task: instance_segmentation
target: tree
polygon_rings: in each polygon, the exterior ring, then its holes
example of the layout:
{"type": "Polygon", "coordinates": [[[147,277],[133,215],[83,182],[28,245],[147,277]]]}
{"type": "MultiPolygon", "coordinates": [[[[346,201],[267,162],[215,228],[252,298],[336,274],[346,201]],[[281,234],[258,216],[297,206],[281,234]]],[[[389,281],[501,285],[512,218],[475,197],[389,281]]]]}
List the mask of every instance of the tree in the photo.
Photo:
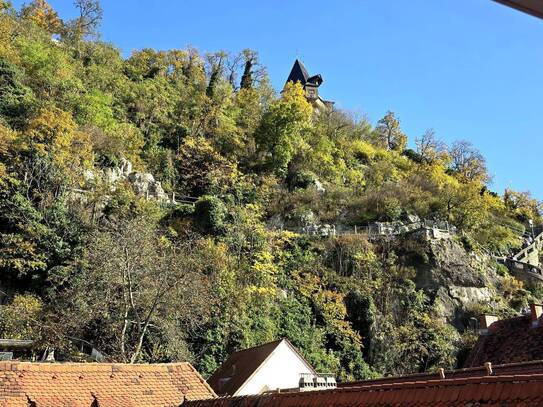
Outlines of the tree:
{"type": "Polygon", "coordinates": [[[402,131],[400,127],[400,121],[395,117],[394,112],[388,111],[386,115],[381,119],[378,122],[374,132],[374,138],[378,145],[389,150],[400,151],[400,152],[404,150],[407,144],[407,136],[402,131]]]}
{"type": "Polygon", "coordinates": [[[525,192],[517,192],[510,189],[506,189],[504,195],[504,201],[505,205],[514,215],[520,222],[527,222],[531,219],[536,225],[540,224],[543,218],[543,203],[532,197],[531,193],[527,191],[525,192]]]}
{"type": "Polygon", "coordinates": [[[305,97],[304,90],[300,84],[288,83],[283,92],[282,97],[271,105],[269,109],[264,115],[255,135],[258,149],[264,156],[266,166],[282,177],[286,175],[288,165],[296,154],[300,154],[308,146],[305,137],[311,125],[312,107],[305,97]]]}
{"type": "Polygon", "coordinates": [[[4,118],[8,123],[14,127],[22,128],[34,100],[32,92],[28,87],[23,84],[23,77],[19,68],[9,62],[0,56],[0,118],[4,118]]]}
{"type": "Polygon", "coordinates": [[[0,0],[0,12],[4,12],[8,10],[12,10],[13,6],[11,0],[0,0]]]}
{"type": "Polygon", "coordinates": [[[0,305],[0,334],[3,338],[29,340],[30,339],[40,339],[41,327],[41,317],[43,306],[43,302],[37,297],[33,295],[28,295],[16,294],[10,303],[5,305],[0,305]]]}
{"type": "Polygon", "coordinates": [[[486,184],[490,179],[486,166],[486,161],[478,149],[477,151],[469,141],[462,140],[454,142],[449,152],[451,159],[450,169],[464,181],[479,181],[486,184]]]}
{"type": "Polygon", "coordinates": [[[93,332],[91,328],[95,324],[100,324],[93,339],[113,360],[134,363],[143,359],[145,355],[153,361],[152,342],[167,346],[159,339],[169,335],[166,331],[173,329],[180,339],[186,334],[186,329],[193,329],[205,319],[212,301],[208,296],[208,283],[205,275],[191,254],[193,244],[177,242],[162,234],[153,223],[142,218],[136,218],[106,224],[105,228],[94,235],[87,249],[82,270],[75,276],[71,289],[66,292],[61,307],[72,306],[72,310],[65,315],[69,327],[83,334],[93,332]]]}
{"type": "Polygon", "coordinates": [[[243,53],[245,61],[243,74],[241,78],[240,87],[242,89],[249,89],[253,87],[253,68],[255,64],[256,66],[257,60],[257,55],[254,51],[250,50],[244,50],[243,53]]]}
{"type": "MultiPolygon", "coordinates": [[[[84,168],[89,168],[93,160],[90,141],[87,135],[79,130],[70,113],[61,110],[57,108],[43,108],[30,120],[26,132],[22,135],[24,149],[35,158],[46,158],[62,172],[63,181],[59,183],[65,183],[64,176],[74,183],[82,180],[84,168]]],[[[25,177],[34,177],[37,181],[42,174],[36,173],[29,168],[25,177]]]]}
{"type": "Polygon", "coordinates": [[[74,6],[79,10],[79,15],[76,19],[69,21],[66,25],[65,35],[73,42],[77,42],[87,37],[96,36],[103,16],[103,11],[98,0],[74,0],[74,6]]]}
{"type": "Polygon", "coordinates": [[[181,194],[189,195],[198,197],[205,194],[219,193],[226,187],[228,187],[235,176],[236,172],[235,166],[218,153],[208,141],[202,138],[194,138],[190,137],[185,139],[180,148],[179,153],[175,160],[176,171],[179,175],[176,186],[181,194]]]}
{"type": "Polygon", "coordinates": [[[209,77],[208,85],[206,91],[207,96],[211,98],[213,96],[215,87],[216,87],[217,83],[224,73],[224,65],[226,61],[228,56],[226,52],[222,51],[220,52],[207,54],[208,75],[209,77]]]}
{"type": "Polygon", "coordinates": [[[440,159],[446,158],[444,157],[447,155],[445,143],[437,138],[433,129],[428,129],[421,137],[416,139],[415,143],[417,148],[417,152],[421,158],[425,163],[432,163],[440,159]]]}
{"type": "Polygon", "coordinates": [[[45,30],[50,34],[60,34],[63,30],[63,22],[58,16],[57,12],[44,0],[34,0],[29,4],[24,6],[21,11],[22,17],[34,23],[45,30]]]}

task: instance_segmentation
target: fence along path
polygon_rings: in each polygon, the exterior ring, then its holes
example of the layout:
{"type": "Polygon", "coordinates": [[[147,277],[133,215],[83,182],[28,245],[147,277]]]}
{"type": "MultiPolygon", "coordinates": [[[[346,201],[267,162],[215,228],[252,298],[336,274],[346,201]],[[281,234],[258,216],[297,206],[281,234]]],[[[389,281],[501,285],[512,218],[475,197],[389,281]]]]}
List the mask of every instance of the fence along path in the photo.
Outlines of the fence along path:
{"type": "Polygon", "coordinates": [[[521,279],[534,279],[543,282],[543,271],[539,263],[539,252],[543,247],[543,225],[533,229],[533,235],[525,235],[525,239],[531,239],[530,243],[513,255],[505,257],[505,259],[501,259],[503,263],[507,266],[511,273],[521,279]]]}
{"type": "Polygon", "coordinates": [[[447,234],[451,235],[456,233],[456,228],[452,226],[446,221],[424,220],[420,220],[409,223],[397,222],[375,222],[370,224],[349,226],[339,225],[339,226],[327,224],[319,225],[310,225],[302,227],[297,227],[293,228],[285,227],[280,228],[280,230],[285,230],[301,234],[326,237],[333,237],[337,236],[365,234],[371,237],[392,236],[396,236],[415,231],[424,229],[429,230],[443,234],[447,234]]]}

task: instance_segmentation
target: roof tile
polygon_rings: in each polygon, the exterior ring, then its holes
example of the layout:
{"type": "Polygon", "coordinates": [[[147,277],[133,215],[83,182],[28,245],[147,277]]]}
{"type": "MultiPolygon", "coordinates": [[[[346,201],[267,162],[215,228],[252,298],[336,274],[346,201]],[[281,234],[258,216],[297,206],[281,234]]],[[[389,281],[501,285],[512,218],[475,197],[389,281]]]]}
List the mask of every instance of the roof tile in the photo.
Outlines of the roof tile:
{"type": "Polygon", "coordinates": [[[491,406],[543,406],[543,372],[523,374],[496,376],[485,376],[451,379],[425,380],[378,384],[372,383],[355,387],[327,390],[293,393],[280,393],[199,401],[187,401],[182,407],[279,407],[283,406],[312,407],[327,406],[341,407],[362,406],[366,407],[389,406],[413,407],[472,406],[486,405],[491,406]]]}
{"type": "Polygon", "coordinates": [[[86,363],[46,363],[13,362],[9,363],[0,363],[0,406],[27,406],[29,400],[35,402],[37,407],[56,407],[81,406],[89,407],[96,400],[101,407],[116,406],[128,407],[133,406],[143,407],[150,406],[171,406],[181,404],[185,398],[189,400],[210,398],[216,396],[212,390],[191,365],[187,363],[171,364],[133,365],[86,363]]]}

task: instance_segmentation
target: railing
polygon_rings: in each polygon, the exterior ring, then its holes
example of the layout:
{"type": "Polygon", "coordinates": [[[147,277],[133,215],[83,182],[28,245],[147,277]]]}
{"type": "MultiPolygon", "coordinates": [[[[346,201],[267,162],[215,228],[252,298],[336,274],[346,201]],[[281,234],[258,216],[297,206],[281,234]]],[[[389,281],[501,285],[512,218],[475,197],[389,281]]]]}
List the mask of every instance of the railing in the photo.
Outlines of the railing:
{"type": "Polygon", "coordinates": [[[521,260],[526,258],[530,254],[534,252],[535,250],[539,250],[540,247],[543,246],[543,232],[540,232],[533,240],[530,244],[521,250],[511,258],[514,260],[521,261],[521,260]]]}
{"type": "Polygon", "coordinates": [[[199,198],[185,195],[181,195],[177,196],[176,195],[174,191],[172,194],[171,202],[174,203],[179,203],[193,205],[197,202],[199,198]]]}
{"type": "MultiPolygon", "coordinates": [[[[539,251],[542,246],[543,248],[543,227],[540,226],[531,230],[535,235],[532,242],[512,256],[507,257],[502,260],[512,274],[521,279],[535,279],[543,282],[543,269],[538,265],[532,264],[524,260],[529,260],[529,256],[534,254],[535,251],[539,251]]],[[[532,234],[528,236],[532,239],[532,234]]]]}
{"type": "Polygon", "coordinates": [[[525,277],[529,277],[534,278],[538,280],[543,281],[543,272],[541,268],[521,261],[515,260],[511,258],[505,259],[505,263],[511,273],[521,279],[525,277]]]}
{"type": "Polygon", "coordinates": [[[300,234],[313,235],[311,236],[333,237],[337,236],[365,234],[371,237],[384,236],[396,236],[423,229],[434,230],[448,234],[452,234],[456,233],[456,228],[452,226],[446,221],[422,220],[409,223],[395,222],[377,222],[366,225],[343,226],[339,226],[327,224],[319,225],[310,225],[302,227],[292,228],[281,228],[281,230],[285,230],[300,234]]]}

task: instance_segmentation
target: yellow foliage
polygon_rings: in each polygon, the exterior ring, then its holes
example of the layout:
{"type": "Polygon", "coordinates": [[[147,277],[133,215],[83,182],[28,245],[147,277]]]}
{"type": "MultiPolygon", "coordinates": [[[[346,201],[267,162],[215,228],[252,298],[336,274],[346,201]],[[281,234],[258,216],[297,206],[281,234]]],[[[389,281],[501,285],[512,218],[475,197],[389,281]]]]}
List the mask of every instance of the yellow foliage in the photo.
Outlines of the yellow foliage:
{"type": "Polygon", "coordinates": [[[1,12],[0,8],[0,58],[5,58],[11,62],[17,62],[18,58],[16,50],[15,50],[12,38],[14,37],[14,33],[16,29],[16,23],[14,19],[10,16],[1,12]]]}
{"type": "Polygon", "coordinates": [[[40,299],[32,295],[25,295],[17,294],[9,305],[0,306],[0,326],[2,333],[2,337],[13,339],[36,339],[39,333],[39,319],[43,306],[40,299]]]}
{"type": "Polygon", "coordinates": [[[56,164],[74,178],[81,175],[83,169],[91,166],[93,162],[92,150],[90,141],[88,135],[78,130],[75,122],[70,114],[55,107],[41,109],[37,114],[30,122],[26,131],[23,135],[23,148],[31,149],[42,155],[50,156],[55,164],[56,164]]]}
{"type": "MultiPolygon", "coordinates": [[[[16,133],[12,130],[5,126],[0,123],[0,159],[6,156],[14,141],[16,137],[16,133]]],[[[5,175],[6,171],[5,165],[0,161],[0,180],[5,175]]]]}
{"type": "Polygon", "coordinates": [[[22,9],[22,16],[45,30],[51,34],[56,34],[61,33],[63,26],[62,20],[58,16],[58,15],[48,3],[44,0],[34,0],[22,9]]]}
{"type": "Polygon", "coordinates": [[[339,293],[327,290],[321,290],[316,294],[315,299],[324,317],[328,320],[342,320],[346,317],[347,313],[346,307],[344,301],[344,295],[339,293]]]}

